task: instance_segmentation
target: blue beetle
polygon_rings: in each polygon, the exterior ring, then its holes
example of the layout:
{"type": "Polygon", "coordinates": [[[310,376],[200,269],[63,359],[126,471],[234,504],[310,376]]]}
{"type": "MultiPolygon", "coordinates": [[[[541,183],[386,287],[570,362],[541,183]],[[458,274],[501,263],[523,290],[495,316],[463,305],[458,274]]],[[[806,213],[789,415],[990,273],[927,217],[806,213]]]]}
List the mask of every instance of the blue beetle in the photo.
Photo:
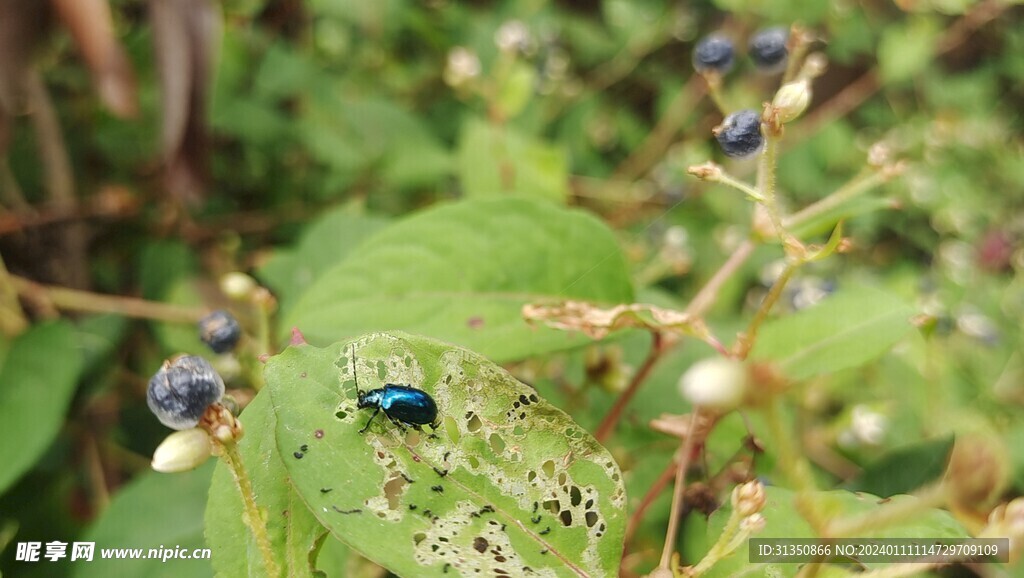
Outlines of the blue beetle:
{"type": "Polygon", "coordinates": [[[432,397],[424,391],[405,385],[387,384],[382,388],[363,391],[359,389],[355,363],[355,354],[353,348],[352,363],[353,376],[356,385],[358,409],[374,408],[374,413],[363,428],[359,431],[360,435],[365,432],[379,413],[383,411],[386,417],[404,431],[407,426],[422,432],[421,425],[430,425],[432,429],[436,429],[437,407],[432,397]]]}

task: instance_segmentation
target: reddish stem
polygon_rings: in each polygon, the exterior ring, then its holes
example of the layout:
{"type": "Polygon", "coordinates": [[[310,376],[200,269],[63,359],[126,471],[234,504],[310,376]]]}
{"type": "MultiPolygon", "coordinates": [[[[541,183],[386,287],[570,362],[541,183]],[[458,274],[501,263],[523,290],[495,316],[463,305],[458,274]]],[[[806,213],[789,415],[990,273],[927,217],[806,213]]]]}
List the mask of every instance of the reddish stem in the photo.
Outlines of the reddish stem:
{"type": "Polygon", "coordinates": [[[628,386],[619,396],[611,409],[599,425],[594,435],[597,441],[603,444],[616,427],[625,408],[637,392],[640,386],[646,379],[660,357],[669,348],[667,341],[662,333],[655,330],[652,334],[652,347],[647,357],[632,379],[628,386]]]}

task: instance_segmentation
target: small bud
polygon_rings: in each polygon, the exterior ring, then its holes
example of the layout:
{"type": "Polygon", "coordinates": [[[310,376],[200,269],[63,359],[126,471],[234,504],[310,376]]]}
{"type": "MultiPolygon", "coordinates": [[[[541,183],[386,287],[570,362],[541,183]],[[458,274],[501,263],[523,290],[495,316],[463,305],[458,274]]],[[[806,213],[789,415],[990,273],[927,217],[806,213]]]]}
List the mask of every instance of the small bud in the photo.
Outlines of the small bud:
{"type": "Polygon", "coordinates": [[[679,381],[680,392],[692,405],[716,410],[724,413],[736,408],[743,402],[747,388],[747,373],[744,365],[736,360],[716,357],[697,362],[686,371],[679,381]]]}
{"type": "Polygon", "coordinates": [[[810,83],[806,80],[799,80],[782,86],[775,95],[772,104],[779,122],[784,123],[790,122],[800,116],[807,108],[811,99],[810,83]]]}
{"type": "Polygon", "coordinates": [[[242,301],[247,299],[253,290],[259,285],[252,277],[244,273],[238,272],[231,272],[222,276],[219,281],[220,290],[227,296],[235,300],[242,301]]]}
{"type": "Polygon", "coordinates": [[[766,495],[764,486],[760,481],[754,480],[737,486],[734,490],[731,498],[733,507],[738,514],[745,518],[752,516],[763,510],[766,502],[766,495]]]}
{"type": "Polygon", "coordinates": [[[455,47],[449,52],[446,67],[443,74],[444,81],[450,86],[457,88],[465,86],[472,80],[479,76],[481,71],[481,66],[480,61],[475,53],[463,47],[455,47]]]}
{"type": "Polygon", "coordinates": [[[152,468],[156,471],[164,473],[173,473],[191,470],[202,464],[211,456],[212,446],[210,435],[200,427],[173,432],[155,450],[152,461],[152,468]]]}
{"type": "Polygon", "coordinates": [[[696,177],[699,179],[714,182],[719,181],[723,174],[722,167],[710,161],[700,165],[694,165],[687,168],[687,173],[696,177]]]}
{"type": "Polygon", "coordinates": [[[526,25],[520,20],[512,20],[504,23],[499,27],[495,33],[494,40],[497,47],[503,52],[511,53],[514,52],[519,52],[523,53],[529,51],[531,40],[530,32],[526,25]]]}

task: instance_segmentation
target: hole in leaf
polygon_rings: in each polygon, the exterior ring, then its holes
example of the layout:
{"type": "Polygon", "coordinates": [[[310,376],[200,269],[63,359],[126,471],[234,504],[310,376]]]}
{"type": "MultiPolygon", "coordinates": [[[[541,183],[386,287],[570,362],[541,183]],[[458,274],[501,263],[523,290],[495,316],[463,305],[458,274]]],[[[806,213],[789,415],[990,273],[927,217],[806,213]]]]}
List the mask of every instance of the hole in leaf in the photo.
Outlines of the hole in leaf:
{"type": "Polygon", "coordinates": [[[569,510],[565,510],[560,513],[560,519],[564,526],[571,526],[572,522],[572,515],[569,510]]]}
{"type": "Polygon", "coordinates": [[[584,507],[588,510],[592,509],[593,505],[594,505],[594,501],[593,499],[589,499],[586,503],[584,507]]]}
{"type": "Polygon", "coordinates": [[[488,541],[484,538],[479,536],[474,539],[473,547],[476,551],[480,553],[484,553],[489,545],[488,541]]]}
{"type": "Polygon", "coordinates": [[[528,472],[527,479],[528,482],[532,482],[536,479],[537,475],[535,471],[532,470],[528,472]]]}
{"type": "Polygon", "coordinates": [[[550,478],[554,476],[555,464],[552,460],[547,460],[542,465],[542,470],[547,477],[550,478]]]}
{"type": "Polygon", "coordinates": [[[470,468],[475,470],[475,469],[479,468],[480,464],[479,460],[474,456],[470,456],[468,457],[468,461],[470,468]]]}
{"type": "Polygon", "coordinates": [[[340,410],[335,413],[336,418],[340,420],[344,420],[348,417],[348,413],[344,410],[340,410]]]}
{"type": "Polygon", "coordinates": [[[506,446],[506,445],[501,436],[494,432],[489,438],[489,443],[492,450],[496,455],[502,454],[506,446]]]}
{"type": "Polygon", "coordinates": [[[587,511],[585,515],[585,519],[587,527],[593,527],[597,523],[598,517],[596,513],[592,511],[587,511]]]}
{"type": "Polygon", "coordinates": [[[393,474],[397,476],[388,481],[384,486],[384,492],[387,499],[389,509],[393,510],[397,510],[400,504],[400,497],[402,492],[402,488],[407,482],[397,474],[393,474]]]}
{"type": "Polygon", "coordinates": [[[513,434],[516,436],[521,436],[525,435],[525,431],[523,427],[518,425],[513,429],[513,434]]]}
{"type": "Polygon", "coordinates": [[[468,419],[467,426],[468,432],[474,433],[480,430],[482,426],[482,422],[479,417],[474,414],[468,419]]]}
{"type": "Polygon", "coordinates": [[[561,509],[559,500],[550,500],[543,503],[543,508],[554,514],[559,512],[561,509]]]}
{"type": "Polygon", "coordinates": [[[426,539],[426,534],[421,532],[417,532],[419,533],[414,534],[413,538],[414,540],[414,544],[418,545],[419,544],[424,540],[426,539]]]}
{"type": "Polygon", "coordinates": [[[578,506],[582,501],[582,495],[578,487],[574,486],[570,490],[570,502],[572,506],[578,506]]]}
{"type": "Polygon", "coordinates": [[[562,485],[563,489],[567,482],[568,478],[566,472],[561,472],[558,478],[558,484],[562,485]]]}
{"type": "Polygon", "coordinates": [[[447,436],[452,444],[457,445],[460,439],[460,432],[455,419],[447,415],[444,419],[444,429],[447,436]]]}
{"type": "Polygon", "coordinates": [[[528,397],[529,400],[535,403],[539,401],[538,397],[534,394],[530,394],[528,397]]]}

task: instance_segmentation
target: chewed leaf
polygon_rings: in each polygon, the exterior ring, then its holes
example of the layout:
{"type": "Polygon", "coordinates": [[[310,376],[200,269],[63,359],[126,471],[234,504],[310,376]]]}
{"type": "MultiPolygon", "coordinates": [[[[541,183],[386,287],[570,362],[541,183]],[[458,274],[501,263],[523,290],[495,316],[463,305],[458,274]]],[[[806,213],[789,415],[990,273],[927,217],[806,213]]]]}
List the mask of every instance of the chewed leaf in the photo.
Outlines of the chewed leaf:
{"type": "Polygon", "coordinates": [[[565,301],[555,304],[532,303],[523,306],[522,315],[529,322],[542,322],[553,328],[570,331],[579,331],[594,339],[601,339],[615,331],[628,328],[641,328],[651,330],[666,330],[689,334],[704,335],[708,332],[702,321],[686,313],[644,304],[625,304],[606,309],[585,302],[575,301],[565,301]]]}
{"type": "Polygon", "coordinates": [[[401,576],[608,576],[616,574],[622,552],[625,494],[619,470],[609,453],[564,413],[494,364],[473,352],[439,342],[399,333],[380,333],[321,349],[306,345],[290,348],[270,361],[265,372],[277,419],[277,442],[296,491],[326,528],[363,555],[401,576]],[[439,410],[436,437],[410,429],[406,434],[382,412],[364,434],[358,434],[373,414],[372,408],[357,410],[354,371],[361,391],[389,384],[408,384],[431,395],[439,410]]]}

